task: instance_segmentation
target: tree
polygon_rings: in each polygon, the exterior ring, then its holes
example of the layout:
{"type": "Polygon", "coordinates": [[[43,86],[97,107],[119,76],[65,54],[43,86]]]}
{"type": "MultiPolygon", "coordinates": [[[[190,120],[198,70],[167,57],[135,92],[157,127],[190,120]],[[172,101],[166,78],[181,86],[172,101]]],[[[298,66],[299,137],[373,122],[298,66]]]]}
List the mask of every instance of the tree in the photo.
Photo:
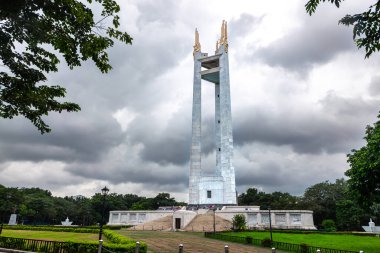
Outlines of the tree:
{"type": "Polygon", "coordinates": [[[93,0],[87,0],[87,4],[79,0],[57,0],[53,1],[39,0],[0,0],[0,118],[12,118],[19,115],[26,117],[35,125],[42,134],[51,131],[50,127],[43,121],[42,117],[50,112],[75,111],[81,110],[79,105],[71,102],[61,102],[61,98],[65,96],[66,92],[65,88],[57,85],[45,85],[47,73],[58,71],[59,58],[57,54],[63,57],[70,68],[80,66],[82,61],[92,59],[102,73],[107,73],[111,68],[106,50],[113,45],[113,38],[127,44],[131,44],[132,38],[125,32],[119,31],[119,16],[115,14],[120,11],[119,5],[113,0],[94,0],[102,6],[100,21],[94,22],[94,14],[88,5],[93,4],[93,0]],[[106,18],[112,18],[111,22],[106,18]]]}
{"type": "Polygon", "coordinates": [[[276,192],[270,193],[260,192],[255,188],[249,188],[246,192],[239,195],[238,198],[239,205],[256,205],[261,206],[262,210],[266,210],[270,207],[271,209],[278,210],[284,209],[291,210],[298,209],[298,204],[299,198],[291,195],[288,193],[276,192]]]}
{"type": "Polygon", "coordinates": [[[298,204],[299,198],[291,195],[292,194],[279,192],[274,192],[270,195],[272,196],[272,201],[270,205],[271,209],[276,210],[292,210],[299,209],[298,206],[298,204]]]}
{"type": "Polygon", "coordinates": [[[361,224],[363,224],[365,215],[363,210],[353,201],[348,199],[344,200],[342,200],[337,202],[336,207],[336,223],[339,230],[349,231],[356,230],[361,230],[361,224]]]}
{"type": "Polygon", "coordinates": [[[233,226],[234,230],[238,230],[240,231],[245,229],[246,227],[246,219],[244,215],[242,214],[237,214],[233,216],[232,221],[233,226]]]}
{"type": "MultiPolygon", "coordinates": [[[[367,144],[358,150],[352,150],[350,155],[348,153],[348,161],[350,168],[344,174],[349,177],[348,182],[349,190],[355,197],[361,207],[368,211],[375,210],[375,206],[380,203],[380,120],[372,126],[367,126],[364,138],[367,144]]],[[[378,118],[380,118],[379,114],[378,118]]]]}
{"type": "Polygon", "coordinates": [[[317,226],[321,226],[323,220],[328,219],[336,220],[336,204],[337,202],[346,198],[345,194],[347,187],[347,182],[343,179],[337,179],[335,183],[331,183],[327,181],[320,183],[314,185],[307,188],[301,201],[300,206],[301,208],[311,210],[314,212],[314,221],[317,226]]]}
{"type": "MultiPolygon", "coordinates": [[[[355,41],[358,48],[365,48],[366,53],[365,56],[367,58],[376,51],[380,51],[380,0],[378,0],[376,3],[370,6],[367,11],[359,14],[347,15],[340,20],[339,23],[348,26],[353,25],[353,38],[355,41]]],[[[322,2],[330,2],[335,4],[338,8],[343,0],[309,0],[305,6],[307,12],[311,15],[315,12],[318,5],[322,2]]]]}

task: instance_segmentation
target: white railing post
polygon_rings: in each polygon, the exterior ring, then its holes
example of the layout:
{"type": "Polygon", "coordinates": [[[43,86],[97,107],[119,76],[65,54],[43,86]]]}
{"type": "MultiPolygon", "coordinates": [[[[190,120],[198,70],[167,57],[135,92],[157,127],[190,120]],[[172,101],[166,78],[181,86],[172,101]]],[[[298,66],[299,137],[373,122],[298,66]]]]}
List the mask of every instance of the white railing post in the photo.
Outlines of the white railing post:
{"type": "Polygon", "coordinates": [[[138,241],[136,241],[135,253],[139,253],[140,251],[140,242],[138,241]]]}
{"type": "Polygon", "coordinates": [[[102,252],[102,248],[103,240],[99,240],[99,242],[98,253],[101,253],[102,252]]]}

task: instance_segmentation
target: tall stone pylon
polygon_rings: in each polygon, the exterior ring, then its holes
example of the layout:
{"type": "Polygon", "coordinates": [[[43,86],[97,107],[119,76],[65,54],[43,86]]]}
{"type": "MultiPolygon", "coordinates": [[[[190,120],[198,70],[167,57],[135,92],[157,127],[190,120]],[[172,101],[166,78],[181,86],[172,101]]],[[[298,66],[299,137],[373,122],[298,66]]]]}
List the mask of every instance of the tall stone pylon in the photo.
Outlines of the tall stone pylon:
{"type": "Polygon", "coordinates": [[[229,70],[227,30],[227,22],[223,21],[221,29],[221,38],[217,41],[215,55],[210,56],[206,53],[202,53],[197,28],[195,31],[195,41],[193,54],[194,58],[193,100],[192,113],[192,137],[190,161],[189,188],[189,205],[205,206],[214,205],[237,205],[236,197],[235,174],[232,162],[233,156],[233,146],[232,125],[229,70]],[[202,173],[201,150],[202,130],[201,131],[202,121],[201,112],[202,100],[201,91],[202,79],[215,84],[215,140],[216,166],[213,175],[205,175],[202,173]]]}

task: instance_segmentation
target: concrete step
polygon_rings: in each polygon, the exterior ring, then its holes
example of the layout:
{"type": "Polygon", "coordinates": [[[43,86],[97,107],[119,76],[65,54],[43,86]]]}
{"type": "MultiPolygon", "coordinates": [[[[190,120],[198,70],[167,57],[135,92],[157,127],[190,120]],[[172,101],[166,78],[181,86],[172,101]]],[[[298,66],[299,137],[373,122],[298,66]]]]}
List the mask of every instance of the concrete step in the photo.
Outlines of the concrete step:
{"type": "MultiPolygon", "coordinates": [[[[213,231],[214,229],[214,212],[210,209],[207,213],[203,214],[199,214],[183,229],[186,231],[193,231],[197,232],[208,231],[213,231]]],[[[232,223],[229,221],[220,217],[216,214],[215,217],[215,230],[218,231],[223,231],[228,230],[232,227],[232,223]]]]}

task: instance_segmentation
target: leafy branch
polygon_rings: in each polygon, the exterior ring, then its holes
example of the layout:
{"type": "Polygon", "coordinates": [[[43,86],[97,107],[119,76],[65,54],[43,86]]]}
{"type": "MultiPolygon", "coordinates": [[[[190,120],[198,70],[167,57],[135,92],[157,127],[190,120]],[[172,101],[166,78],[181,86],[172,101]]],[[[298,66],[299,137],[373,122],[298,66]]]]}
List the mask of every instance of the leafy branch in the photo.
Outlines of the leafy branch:
{"type": "MultiPolygon", "coordinates": [[[[353,38],[358,48],[364,48],[366,53],[365,54],[365,58],[367,58],[373,53],[380,50],[380,1],[378,1],[369,7],[368,11],[358,14],[351,15],[347,15],[340,20],[339,23],[348,26],[353,26],[353,38]]],[[[308,14],[311,15],[315,12],[318,5],[322,2],[330,2],[334,4],[339,8],[341,3],[343,0],[311,0],[306,3],[305,7],[308,14]]]]}

